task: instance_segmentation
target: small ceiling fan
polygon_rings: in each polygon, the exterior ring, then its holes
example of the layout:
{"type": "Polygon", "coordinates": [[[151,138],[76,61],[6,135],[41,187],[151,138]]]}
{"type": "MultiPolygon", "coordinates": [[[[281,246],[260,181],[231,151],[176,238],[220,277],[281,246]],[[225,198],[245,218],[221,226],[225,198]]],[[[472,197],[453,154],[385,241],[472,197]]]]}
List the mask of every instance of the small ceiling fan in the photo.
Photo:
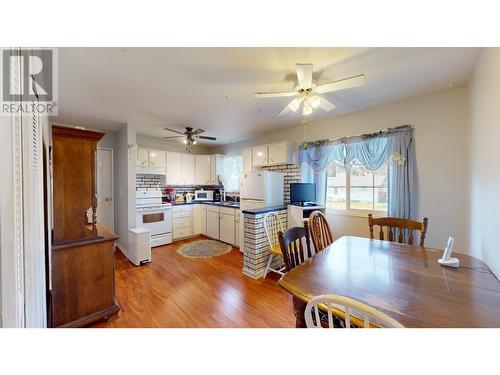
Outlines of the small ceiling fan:
{"type": "Polygon", "coordinates": [[[353,76],[332,82],[317,85],[312,82],[313,64],[296,64],[297,79],[298,83],[294,88],[294,90],[289,92],[259,92],[255,93],[255,98],[290,97],[296,96],[278,115],[285,115],[292,111],[296,112],[303,102],[302,115],[307,116],[311,114],[315,108],[320,108],[326,111],[331,111],[336,107],[335,104],[328,100],[317,94],[322,94],[365,85],[365,74],[353,76]]]}
{"type": "Polygon", "coordinates": [[[216,140],[216,137],[204,136],[199,135],[205,132],[205,130],[200,128],[195,130],[191,127],[186,127],[186,132],[179,132],[179,131],[167,128],[163,129],[180,135],[173,136],[168,136],[163,138],[165,139],[184,138],[183,143],[187,145],[196,145],[198,139],[216,140]]]}

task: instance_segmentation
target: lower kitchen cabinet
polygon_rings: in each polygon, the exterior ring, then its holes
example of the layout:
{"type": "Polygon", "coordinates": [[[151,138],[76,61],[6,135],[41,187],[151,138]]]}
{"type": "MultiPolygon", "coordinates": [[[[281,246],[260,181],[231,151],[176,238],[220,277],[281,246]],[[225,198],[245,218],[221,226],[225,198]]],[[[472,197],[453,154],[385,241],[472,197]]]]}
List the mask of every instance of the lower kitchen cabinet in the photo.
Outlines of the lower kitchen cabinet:
{"type": "Polygon", "coordinates": [[[216,208],[214,209],[207,208],[206,217],[206,233],[207,237],[208,237],[219,240],[219,229],[220,225],[218,207],[214,207],[216,208]],[[217,211],[214,210],[217,209],[217,211]]]}
{"type": "Polygon", "coordinates": [[[227,208],[221,207],[220,212],[220,219],[219,240],[231,244],[235,245],[235,216],[234,214],[236,210],[232,208],[227,208]]]}
{"type": "Polygon", "coordinates": [[[197,205],[193,205],[193,234],[196,235],[201,234],[206,235],[207,232],[206,227],[206,205],[200,204],[195,204],[197,205]]]}
{"type": "Polygon", "coordinates": [[[240,243],[241,229],[240,224],[241,226],[240,219],[241,217],[240,212],[239,210],[235,210],[235,221],[234,219],[235,227],[235,239],[234,244],[236,247],[240,247],[240,243]]]}
{"type": "Polygon", "coordinates": [[[189,237],[193,235],[193,231],[192,222],[193,221],[192,208],[190,205],[183,205],[175,206],[174,204],[173,211],[173,240],[175,240],[186,237],[189,237]]]}

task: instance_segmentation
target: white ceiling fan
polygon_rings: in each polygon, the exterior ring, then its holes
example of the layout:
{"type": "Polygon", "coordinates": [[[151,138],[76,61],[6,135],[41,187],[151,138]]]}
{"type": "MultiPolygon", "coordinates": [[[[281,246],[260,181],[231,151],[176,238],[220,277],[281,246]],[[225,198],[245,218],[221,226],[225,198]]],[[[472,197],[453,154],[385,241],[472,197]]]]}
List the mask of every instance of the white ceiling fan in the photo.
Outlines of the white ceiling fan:
{"type": "Polygon", "coordinates": [[[315,108],[320,108],[326,111],[331,111],[336,107],[335,104],[319,95],[325,93],[361,86],[365,85],[365,75],[361,74],[332,82],[317,85],[312,82],[313,64],[296,64],[297,78],[298,83],[295,87],[293,91],[287,92],[259,92],[255,93],[255,98],[290,97],[297,96],[278,114],[281,116],[293,111],[296,112],[303,103],[302,115],[306,116],[311,114],[315,108]]]}

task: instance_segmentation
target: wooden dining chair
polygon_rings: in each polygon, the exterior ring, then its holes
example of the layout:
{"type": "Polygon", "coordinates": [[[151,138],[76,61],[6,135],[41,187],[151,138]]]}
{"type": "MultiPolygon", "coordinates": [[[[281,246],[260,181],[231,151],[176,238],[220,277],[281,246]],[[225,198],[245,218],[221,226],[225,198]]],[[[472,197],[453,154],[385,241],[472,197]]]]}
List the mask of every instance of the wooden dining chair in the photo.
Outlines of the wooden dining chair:
{"type": "Polygon", "coordinates": [[[400,218],[389,217],[377,218],[373,218],[372,214],[368,214],[368,219],[370,234],[370,238],[374,240],[374,234],[373,227],[376,225],[380,226],[379,236],[380,240],[384,240],[384,234],[383,227],[388,227],[387,241],[397,242],[393,239],[398,232],[397,241],[398,242],[403,244],[404,232],[406,230],[408,234],[408,244],[413,245],[414,240],[413,231],[416,230],[420,231],[420,242],[419,246],[424,246],[425,237],[428,224],[428,218],[425,216],[421,222],[400,218]]]}
{"type": "Polygon", "coordinates": [[[264,226],[269,246],[269,256],[265,271],[263,277],[266,278],[268,272],[273,272],[284,276],[285,267],[280,267],[284,264],[282,262],[277,269],[271,267],[274,260],[282,255],[280,244],[279,245],[278,233],[284,231],[279,215],[275,212],[269,212],[264,217],[264,226]]]}
{"type": "Polygon", "coordinates": [[[315,210],[310,215],[308,221],[310,236],[316,252],[321,251],[333,242],[333,237],[328,223],[326,218],[321,211],[315,210]]]}
{"type": "Polygon", "coordinates": [[[294,227],[287,230],[286,233],[278,232],[278,236],[281,249],[285,263],[286,270],[287,272],[299,265],[312,256],[310,244],[309,232],[307,223],[305,223],[303,227],[294,227]],[[303,247],[305,242],[305,248],[303,247]]]}
{"type": "Polygon", "coordinates": [[[392,318],[376,309],[359,301],[339,295],[321,295],[312,298],[306,306],[304,316],[307,328],[351,328],[351,323],[355,323],[354,327],[373,328],[405,328],[401,324],[392,318]],[[342,325],[337,324],[340,316],[342,325]]]}

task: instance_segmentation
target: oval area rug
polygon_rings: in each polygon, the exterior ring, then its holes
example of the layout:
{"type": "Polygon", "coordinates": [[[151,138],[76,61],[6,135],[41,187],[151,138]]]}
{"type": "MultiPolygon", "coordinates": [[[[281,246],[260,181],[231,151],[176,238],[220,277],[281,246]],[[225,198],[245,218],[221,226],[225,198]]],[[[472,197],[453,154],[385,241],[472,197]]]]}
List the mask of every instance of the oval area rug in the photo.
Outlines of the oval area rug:
{"type": "Polygon", "coordinates": [[[231,252],[232,246],[218,241],[212,240],[199,240],[193,242],[182,245],[177,251],[180,255],[189,258],[209,258],[219,256],[231,252]]]}

